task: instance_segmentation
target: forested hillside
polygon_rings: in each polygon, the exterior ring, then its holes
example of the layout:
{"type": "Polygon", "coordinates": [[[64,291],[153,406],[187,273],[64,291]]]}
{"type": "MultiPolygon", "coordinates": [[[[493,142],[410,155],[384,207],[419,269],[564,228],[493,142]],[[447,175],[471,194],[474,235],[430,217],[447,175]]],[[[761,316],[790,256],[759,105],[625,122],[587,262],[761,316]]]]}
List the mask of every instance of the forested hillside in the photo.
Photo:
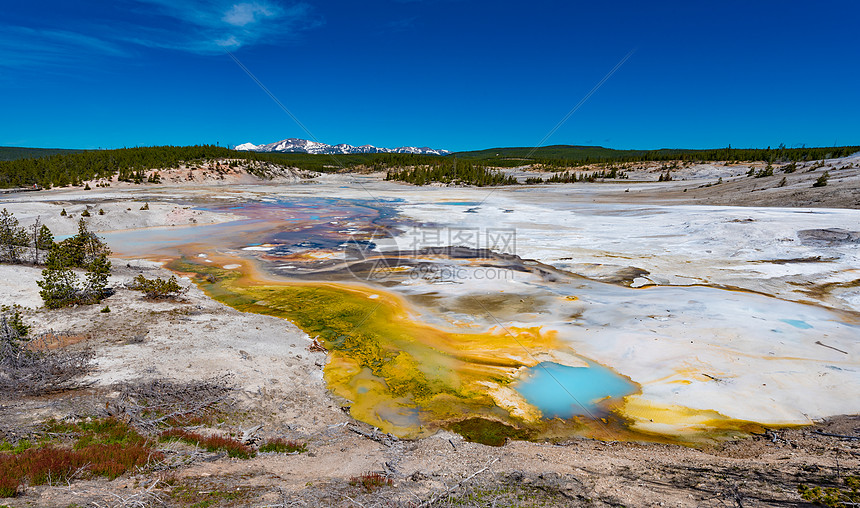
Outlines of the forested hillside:
{"type": "Polygon", "coordinates": [[[398,170],[394,169],[389,170],[386,176],[386,180],[396,180],[403,181],[417,185],[424,185],[432,182],[475,185],[476,186],[509,185],[516,184],[517,180],[500,172],[488,169],[482,165],[468,161],[458,160],[454,158],[440,158],[432,163],[398,170]]]}
{"type": "Polygon", "coordinates": [[[237,152],[220,147],[209,145],[202,146],[178,147],[171,146],[130,148],[113,150],[98,150],[67,154],[58,154],[47,157],[23,159],[0,162],[0,188],[27,187],[35,184],[45,188],[70,185],[79,185],[82,181],[100,178],[108,178],[118,174],[122,178],[151,169],[176,166],[180,162],[206,158],[231,157],[237,152]]]}
{"type": "MultiPolygon", "coordinates": [[[[406,154],[371,154],[319,155],[299,153],[259,153],[233,150],[215,145],[140,147],[109,150],[63,151],[55,154],[53,149],[0,148],[0,158],[14,159],[0,161],[0,188],[30,187],[37,185],[46,188],[71,185],[81,185],[83,181],[117,176],[121,181],[146,182],[145,172],[149,170],[175,167],[196,161],[218,159],[232,159],[238,161],[263,161],[308,171],[325,172],[357,170],[388,171],[386,179],[404,181],[421,185],[432,182],[459,183],[473,185],[502,185],[514,183],[513,179],[487,168],[539,165],[543,168],[558,171],[595,163],[618,163],[648,161],[752,161],[785,162],[842,157],[860,151],[860,146],[804,148],[791,148],[687,150],[666,149],[653,151],[619,150],[596,147],[560,145],[537,148],[500,148],[442,156],[406,154]]],[[[255,165],[249,165],[248,171],[255,172],[255,165]]]]}
{"type": "Polygon", "coordinates": [[[679,160],[684,161],[751,161],[784,162],[825,159],[843,157],[860,151],[860,146],[787,148],[783,146],[762,149],[750,148],[726,148],[699,150],[681,149],[639,150],[617,150],[594,146],[555,145],[537,148],[520,147],[516,148],[496,148],[477,151],[459,152],[453,155],[463,159],[477,160],[488,166],[501,167],[513,167],[531,164],[540,164],[549,168],[567,168],[596,163],[614,163],[679,160]]]}
{"type": "Polygon", "coordinates": [[[84,150],[70,149],[48,148],[4,147],[6,146],[0,146],[0,161],[15,160],[20,159],[45,157],[57,154],[72,153],[80,152],[84,150]]]}
{"type": "MultiPolygon", "coordinates": [[[[387,168],[426,164],[431,160],[442,161],[442,157],[402,154],[373,154],[329,155],[262,153],[239,151],[212,145],[193,146],[170,146],[142,147],[107,150],[97,150],[55,154],[45,157],[37,157],[0,161],[0,188],[29,187],[36,185],[46,188],[71,185],[80,185],[83,181],[118,176],[120,180],[140,182],[145,181],[144,174],[147,170],[176,167],[182,163],[213,159],[231,159],[241,161],[264,161],[308,171],[327,172],[360,168],[383,170],[387,168]]],[[[29,149],[17,149],[23,153],[29,149]]]]}

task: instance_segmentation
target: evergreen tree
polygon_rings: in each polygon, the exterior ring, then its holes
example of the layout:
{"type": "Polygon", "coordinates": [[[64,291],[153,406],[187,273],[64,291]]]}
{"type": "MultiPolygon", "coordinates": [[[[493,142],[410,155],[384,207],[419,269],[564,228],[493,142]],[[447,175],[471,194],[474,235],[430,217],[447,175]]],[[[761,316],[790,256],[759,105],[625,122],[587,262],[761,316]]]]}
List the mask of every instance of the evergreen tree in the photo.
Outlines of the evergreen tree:
{"type": "Polygon", "coordinates": [[[812,186],[814,188],[826,186],[828,182],[829,174],[826,170],[816,181],[812,186]]]}
{"type": "Polygon", "coordinates": [[[85,300],[89,303],[99,303],[106,295],[106,291],[111,265],[105,254],[101,254],[90,263],[86,275],[86,282],[83,290],[85,294],[85,300]]]}
{"type": "Polygon", "coordinates": [[[47,268],[41,272],[43,279],[36,282],[41,288],[40,294],[46,307],[50,309],[55,309],[74,304],[79,302],[80,292],[78,277],[71,269],[58,267],[59,268],[47,268]]]}
{"type": "Polygon", "coordinates": [[[22,248],[29,245],[29,236],[23,227],[19,227],[19,223],[16,217],[4,208],[0,213],[0,257],[5,261],[13,264],[20,262],[20,256],[22,248]]]}

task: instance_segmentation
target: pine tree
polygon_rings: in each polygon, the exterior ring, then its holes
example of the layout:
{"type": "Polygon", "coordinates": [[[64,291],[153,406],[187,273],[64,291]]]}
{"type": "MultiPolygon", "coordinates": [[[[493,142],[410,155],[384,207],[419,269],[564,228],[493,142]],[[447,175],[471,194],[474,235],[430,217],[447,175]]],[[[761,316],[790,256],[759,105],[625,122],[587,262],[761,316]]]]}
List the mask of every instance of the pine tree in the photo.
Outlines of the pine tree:
{"type": "Polygon", "coordinates": [[[110,273],[111,264],[105,254],[101,254],[90,263],[88,269],[86,276],[86,282],[84,288],[85,298],[88,303],[98,303],[104,298],[110,273]]]}
{"type": "Polygon", "coordinates": [[[829,174],[826,170],[816,181],[812,186],[814,188],[826,186],[828,182],[829,174]]]}
{"type": "Polygon", "coordinates": [[[54,243],[54,238],[52,233],[46,225],[42,225],[39,230],[37,242],[39,248],[45,250],[49,250],[53,247],[54,243]]]}
{"type": "Polygon", "coordinates": [[[29,236],[24,228],[19,227],[19,223],[16,217],[4,208],[0,213],[0,254],[5,261],[13,264],[20,262],[21,248],[29,245],[29,236]]]}
{"type": "Polygon", "coordinates": [[[45,308],[54,309],[78,303],[80,290],[78,286],[78,278],[70,268],[47,268],[41,272],[43,279],[36,282],[41,288],[40,295],[44,302],[45,308]]]}

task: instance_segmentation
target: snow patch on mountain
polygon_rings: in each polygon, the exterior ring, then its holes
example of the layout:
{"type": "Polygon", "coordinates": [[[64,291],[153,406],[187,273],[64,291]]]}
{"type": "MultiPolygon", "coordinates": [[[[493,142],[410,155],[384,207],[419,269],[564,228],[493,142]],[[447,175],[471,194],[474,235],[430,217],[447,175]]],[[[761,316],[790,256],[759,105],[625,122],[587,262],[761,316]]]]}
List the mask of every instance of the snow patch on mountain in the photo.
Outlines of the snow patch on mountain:
{"type": "Polygon", "coordinates": [[[289,138],[277,142],[260,145],[255,145],[251,143],[245,143],[235,146],[235,150],[246,151],[292,153],[327,154],[387,153],[405,153],[427,155],[448,155],[450,151],[439,149],[434,149],[427,147],[412,147],[382,148],[371,145],[354,146],[347,144],[330,145],[298,138],[289,138]]]}

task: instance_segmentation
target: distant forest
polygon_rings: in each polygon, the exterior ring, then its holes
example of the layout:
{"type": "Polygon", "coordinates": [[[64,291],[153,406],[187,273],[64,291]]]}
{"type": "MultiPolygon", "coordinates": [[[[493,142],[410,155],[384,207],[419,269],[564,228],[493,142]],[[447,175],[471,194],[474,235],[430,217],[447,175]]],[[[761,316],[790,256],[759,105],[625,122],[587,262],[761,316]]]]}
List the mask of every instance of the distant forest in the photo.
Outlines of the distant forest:
{"type": "Polygon", "coordinates": [[[423,185],[433,182],[449,184],[455,184],[459,183],[478,186],[512,185],[518,183],[515,177],[505,175],[497,171],[493,171],[480,164],[469,161],[458,160],[454,158],[445,157],[432,161],[435,163],[400,169],[392,169],[387,172],[386,180],[396,180],[403,181],[417,185],[423,185]]]}
{"type": "Polygon", "coordinates": [[[535,149],[526,147],[512,148],[497,148],[478,151],[460,152],[455,154],[458,158],[478,160],[488,166],[499,167],[515,167],[530,164],[541,164],[549,169],[556,168],[569,168],[598,163],[624,163],[654,161],[713,161],[750,162],[754,161],[777,162],[795,162],[843,157],[860,151],[859,146],[786,148],[783,144],[776,148],[724,148],[700,150],[680,149],[640,150],[618,150],[595,146],[554,145],[535,149]]]}
{"type": "MultiPolygon", "coordinates": [[[[429,160],[443,158],[408,154],[368,154],[328,155],[269,153],[261,153],[232,150],[224,147],[209,145],[171,146],[142,147],[106,150],[89,150],[43,156],[35,152],[27,154],[27,149],[0,148],[0,154],[17,152],[26,156],[12,160],[0,160],[0,188],[31,187],[35,185],[45,188],[82,185],[83,181],[116,176],[121,180],[144,182],[143,173],[148,170],[176,167],[180,164],[215,159],[234,159],[248,162],[261,161],[292,167],[307,171],[326,172],[364,168],[383,170],[387,168],[427,164],[429,160]]],[[[266,177],[262,171],[258,176],[266,177]]]]}
{"type": "Polygon", "coordinates": [[[8,147],[0,146],[0,161],[23,159],[24,158],[36,158],[45,157],[57,154],[74,153],[84,151],[75,149],[36,148],[14,147],[8,147]]]}
{"type": "Polygon", "coordinates": [[[116,176],[123,180],[144,181],[143,174],[148,170],[176,167],[180,164],[213,159],[235,159],[245,161],[263,161],[308,171],[325,172],[365,169],[387,172],[387,179],[403,181],[420,185],[432,182],[459,183],[473,185],[504,185],[516,183],[513,179],[489,169],[493,167],[511,167],[538,164],[549,170],[558,171],[590,164],[680,160],[685,161],[752,161],[787,162],[842,157],[860,151],[860,146],[797,148],[736,149],[688,150],[665,149],[652,151],[618,150],[596,147],[560,145],[537,148],[500,148],[438,156],[406,154],[365,154],[327,155],[243,152],[214,145],[141,147],[107,150],[73,150],[0,147],[0,188],[30,187],[37,185],[44,188],[81,185],[83,181],[116,176]]]}

